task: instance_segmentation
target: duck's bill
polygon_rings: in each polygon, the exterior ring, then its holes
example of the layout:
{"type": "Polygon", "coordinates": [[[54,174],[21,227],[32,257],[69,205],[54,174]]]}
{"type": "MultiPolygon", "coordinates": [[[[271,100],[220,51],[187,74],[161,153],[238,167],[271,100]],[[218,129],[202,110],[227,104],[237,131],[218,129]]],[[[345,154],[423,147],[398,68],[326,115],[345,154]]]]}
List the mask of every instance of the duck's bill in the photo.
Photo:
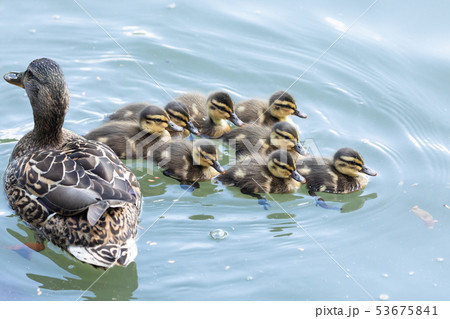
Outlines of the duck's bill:
{"type": "Polygon", "coordinates": [[[186,129],[190,131],[191,133],[195,135],[199,135],[200,134],[198,129],[195,127],[191,121],[188,121],[186,124],[186,129]]]}
{"type": "Polygon", "coordinates": [[[305,183],[306,181],[306,179],[295,170],[294,170],[290,176],[292,178],[297,181],[301,183],[305,183]]]}
{"type": "Polygon", "coordinates": [[[304,156],[308,155],[308,153],[304,147],[299,143],[296,143],[294,146],[294,150],[299,153],[299,154],[304,156]]]}
{"type": "Polygon", "coordinates": [[[302,118],[306,119],[307,118],[307,114],[303,112],[302,112],[298,109],[296,109],[293,114],[294,115],[299,117],[302,118]]]}
{"type": "Polygon", "coordinates": [[[183,130],[183,128],[177,125],[171,121],[169,121],[167,129],[171,131],[178,132],[182,132],[183,130]]]}
{"type": "Polygon", "coordinates": [[[218,161],[214,161],[212,167],[218,172],[222,174],[226,173],[225,172],[225,169],[220,165],[218,161]]]}
{"type": "Polygon", "coordinates": [[[4,75],[5,82],[6,81],[11,84],[24,88],[23,81],[23,72],[9,72],[4,75]]]}
{"type": "Polygon", "coordinates": [[[377,172],[364,165],[363,164],[361,171],[361,172],[370,176],[376,176],[377,174],[377,172]]]}
{"type": "Polygon", "coordinates": [[[233,124],[239,127],[242,127],[244,124],[238,117],[235,113],[231,113],[231,115],[229,119],[233,124]]]}

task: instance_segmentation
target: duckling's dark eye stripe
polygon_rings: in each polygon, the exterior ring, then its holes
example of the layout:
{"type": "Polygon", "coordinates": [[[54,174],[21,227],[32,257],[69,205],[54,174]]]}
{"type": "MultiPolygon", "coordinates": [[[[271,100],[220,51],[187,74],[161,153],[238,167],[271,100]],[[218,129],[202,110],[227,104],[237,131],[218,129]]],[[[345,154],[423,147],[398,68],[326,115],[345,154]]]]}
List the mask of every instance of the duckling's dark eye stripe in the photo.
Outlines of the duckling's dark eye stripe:
{"type": "Polygon", "coordinates": [[[345,160],[341,159],[342,161],[351,165],[362,167],[362,165],[358,163],[357,163],[354,161],[345,160]]]}
{"type": "Polygon", "coordinates": [[[231,114],[231,112],[225,108],[216,104],[214,104],[215,107],[220,110],[229,114],[231,114]]]}
{"type": "Polygon", "coordinates": [[[286,139],[297,142],[296,139],[291,136],[283,134],[282,132],[277,130],[276,133],[283,138],[286,139]]]}
{"type": "Polygon", "coordinates": [[[291,104],[293,103],[279,102],[275,102],[274,104],[277,106],[290,109],[295,110],[296,110],[296,107],[291,104]]]}
{"type": "Polygon", "coordinates": [[[274,163],[274,164],[279,167],[288,171],[291,173],[295,170],[289,168],[289,167],[286,166],[276,162],[275,160],[274,163]]]}
{"type": "Polygon", "coordinates": [[[179,116],[171,114],[172,113],[169,113],[171,118],[177,119],[178,120],[182,122],[187,122],[187,120],[179,116]]]}

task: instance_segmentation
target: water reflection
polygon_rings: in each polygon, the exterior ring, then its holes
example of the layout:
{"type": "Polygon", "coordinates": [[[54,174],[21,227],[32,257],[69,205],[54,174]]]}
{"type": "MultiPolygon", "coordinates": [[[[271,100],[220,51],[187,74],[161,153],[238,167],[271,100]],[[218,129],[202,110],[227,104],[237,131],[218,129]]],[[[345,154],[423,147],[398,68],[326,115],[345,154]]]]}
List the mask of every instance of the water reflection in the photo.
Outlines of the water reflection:
{"type": "MultiPolygon", "coordinates": [[[[70,256],[69,254],[57,248],[54,250],[46,244],[44,249],[38,253],[45,256],[62,270],[70,275],[64,275],[58,270],[59,276],[50,276],[47,271],[49,269],[42,269],[47,274],[26,273],[27,277],[41,284],[38,288],[54,291],[79,291],[80,299],[87,300],[129,300],[134,299],[133,294],[138,287],[138,280],[136,263],[132,263],[126,268],[116,266],[107,270],[83,263],[70,256]]],[[[23,248],[15,247],[20,255],[28,259],[36,252],[26,247],[36,241],[36,233],[21,223],[18,223],[17,227],[25,231],[26,235],[22,235],[12,229],[7,229],[8,233],[24,244],[23,248]]]]}
{"type": "Polygon", "coordinates": [[[290,236],[294,233],[290,232],[284,233],[280,233],[284,231],[287,229],[296,228],[298,227],[296,223],[293,219],[294,219],[296,215],[289,213],[272,213],[274,214],[270,214],[266,217],[269,219],[276,219],[280,220],[284,219],[288,219],[291,221],[282,222],[273,224],[269,226],[269,231],[272,232],[279,233],[275,235],[273,236],[275,237],[283,237],[290,236]]]}

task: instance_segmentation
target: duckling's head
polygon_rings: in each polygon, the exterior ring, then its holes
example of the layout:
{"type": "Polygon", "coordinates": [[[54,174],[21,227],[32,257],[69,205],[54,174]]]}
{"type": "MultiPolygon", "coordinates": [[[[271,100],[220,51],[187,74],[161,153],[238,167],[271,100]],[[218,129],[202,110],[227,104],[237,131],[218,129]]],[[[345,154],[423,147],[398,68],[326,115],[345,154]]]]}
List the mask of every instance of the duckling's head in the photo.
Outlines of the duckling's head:
{"type": "Polygon", "coordinates": [[[217,149],[215,145],[212,141],[205,139],[199,139],[194,141],[193,146],[193,160],[195,165],[199,165],[205,167],[212,167],[218,172],[223,174],[225,171],[223,167],[219,164],[218,159],[218,153],[217,149]]]}
{"type": "Polygon", "coordinates": [[[364,165],[364,161],[362,157],[358,152],[353,149],[349,148],[340,148],[335,154],[333,160],[334,165],[337,171],[345,175],[355,177],[359,175],[359,173],[363,173],[372,176],[376,176],[377,174],[376,172],[364,165]]]}
{"type": "Polygon", "coordinates": [[[296,170],[296,166],[295,162],[290,154],[285,150],[280,149],[275,151],[270,154],[268,161],[267,166],[272,175],[281,178],[288,178],[290,177],[299,182],[304,183],[306,182],[305,178],[299,174],[296,170]]]}
{"type": "Polygon", "coordinates": [[[169,116],[166,111],[159,107],[154,105],[149,105],[142,110],[140,114],[140,125],[141,129],[151,134],[156,133],[162,133],[165,129],[172,130],[178,132],[182,132],[183,128],[175,124],[170,120],[169,116]]]}
{"type": "Polygon", "coordinates": [[[198,130],[192,123],[190,120],[190,114],[189,110],[183,102],[177,101],[170,101],[165,107],[165,109],[168,114],[173,122],[177,125],[188,130],[192,133],[196,135],[200,134],[198,130]]]}
{"type": "Polygon", "coordinates": [[[298,109],[296,102],[292,95],[291,95],[285,91],[277,91],[271,96],[269,100],[270,112],[271,115],[281,120],[285,120],[287,116],[293,115],[297,116],[301,118],[307,118],[307,115],[299,110],[298,109]]]}
{"type": "Polygon", "coordinates": [[[47,127],[47,131],[51,128],[54,130],[62,127],[65,115],[69,105],[69,93],[63,72],[58,64],[52,60],[47,58],[35,59],[30,63],[26,71],[22,72],[10,72],[4,75],[4,79],[9,83],[16,85],[25,89],[32,105],[35,122],[35,129],[43,128],[47,127]]]}
{"type": "Polygon", "coordinates": [[[213,92],[208,98],[206,103],[207,105],[208,113],[210,117],[214,122],[218,122],[222,120],[227,120],[231,121],[234,125],[239,126],[243,126],[243,122],[239,119],[235,113],[235,109],[233,100],[231,98],[228,93],[222,92],[213,92]]]}
{"type": "Polygon", "coordinates": [[[288,122],[277,122],[272,128],[269,139],[270,139],[270,144],[280,149],[285,149],[289,151],[293,150],[297,151],[300,155],[307,155],[307,152],[299,142],[299,136],[296,127],[288,122]]]}

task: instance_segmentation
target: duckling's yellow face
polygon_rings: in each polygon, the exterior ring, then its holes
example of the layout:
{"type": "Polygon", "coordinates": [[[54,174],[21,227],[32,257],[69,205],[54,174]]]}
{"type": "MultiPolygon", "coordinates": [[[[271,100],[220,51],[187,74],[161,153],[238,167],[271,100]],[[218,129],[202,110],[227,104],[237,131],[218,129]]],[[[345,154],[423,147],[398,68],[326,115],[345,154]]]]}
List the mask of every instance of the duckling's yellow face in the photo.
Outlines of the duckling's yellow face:
{"type": "Polygon", "coordinates": [[[360,159],[356,157],[350,156],[341,155],[339,158],[335,159],[334,165],[337,170],[344,175],[353,176],[353,177],[358,176],[364,166],[364,162],[360,159]]]}
{"type": "Polygon", "coordinates": [[[230,118],[232,113],[234,113],[234,106],[233,104],[225,103],[213,98],[213,99],[209,100],[207,106],[209,115],[214,122],[220,121],[222,120],[226,120],[230,118]]]}
{"type": "Polygon", "coordinates": [[[293,149],[299,141],[298,139],[298,135],[296,136],[286,131],[276,129],[271,132],[270,137],[270,143],[275,147],[280,149],[284,149],[289,151],[293,149]]]}
{"type": "Polygon", "coordinates": [[[289,116],[295,113],[297,108],[296,102],[293,100],[276,99],[271,105],[270,107],[270,111],[271,115],[281,120],[284,120],[289,116]]]}
{"type": "Polygon", "coordinates": [[[185,128],[189,119],[189,117],[182,113],[175,110],[170,109],[166,111],[169,115],[172,122],[181,127],[185,128]]]}
{"type": "Polygon", "coordinates": [[[162,133],[169,125],[169,119],[167,116],[158,114],[150,114],[143,116],[141,119],[141,124],[140,122],[141,129],[151,134],[156,133],[162,133]]]}
{"type": "Polygon", "coordinates": [[[273,175],[280,178],[289,178],[294,173],[296,168],[295,163],[293,163],[290,165],[276,158],[272,158],[268,163],[268,168],[272,175],[273,175]]]}

